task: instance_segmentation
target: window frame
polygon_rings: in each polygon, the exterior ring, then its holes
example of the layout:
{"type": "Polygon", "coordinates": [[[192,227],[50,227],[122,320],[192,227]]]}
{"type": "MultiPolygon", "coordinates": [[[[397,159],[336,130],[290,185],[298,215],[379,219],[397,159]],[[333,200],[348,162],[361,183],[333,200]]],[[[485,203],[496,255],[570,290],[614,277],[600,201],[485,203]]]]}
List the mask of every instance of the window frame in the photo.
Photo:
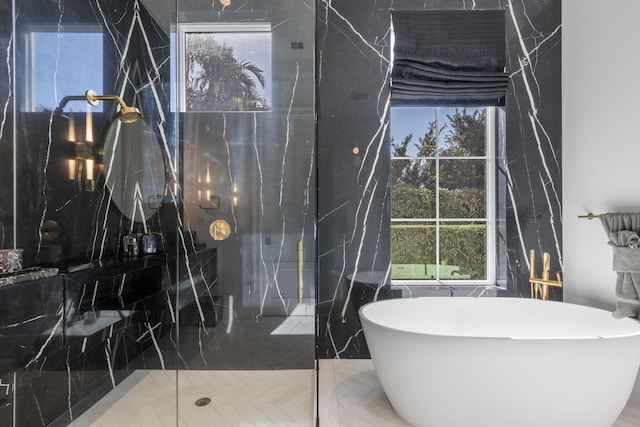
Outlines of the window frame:
{"type": "MultiPolygon", "coordinates": [[[[187,110],[187,78],[186,74],[187,50],[187,38],[188,34],[197,33],[209,34],[224,33],[268,33],[272,36],[272,27],[270,21],[254,21],[252,22],[207,22],[195,23],[187,22],[178,24],[177,56],[178,64],[177,86],[179,95],[177,105],[179,112],[204,112],[206,111],[193,110],[187,110]]],[[[261,111],[221,111],[215,110],[205,112],[228,113],[232,112],[237,113],[247,112],[252,113],[262,113],[271,111],[273,108],[273,101],[274,93],[271,91],[271,105],[269,110],[261,111]]],[[[272,68],[273,66],[273,51],[269,52],[269,61],[272,68]]],[[[273,75],[267,84],[272,85],[273,79],[273,75]]],[[[273,46],[273,40],[271,40],[271,46],[273,46]]]]}
{"type": "Polygon", "coordinates": [[[422,107],[403,107],[407,108],[435,108],[436,130],[436,155],[427,157],[409,156],[400,157],[390,156],[390,161],[399,160],[427,160],[436,162],[436,207],[435,218],[390,218],[390,223],[399,222],[405,223],[412,222],[436,225],[436,279],[391,279],[391,284],[395,286],[444,285],[462,285],[466,286],[489,285],[497,285],[497,268],[495,260],[497,255],[497,192],[497,164],[498,158],[497,151],[500,122],[500,107],[485,106],[469,107],[446,107],[450,108],[472,108],[476,109],[485,108],[485,151],[484,156],[440,156],[441,145],[439,120],[441,107],[420,106],[422,107]],[[485,160],[485,218],[440,218],[440,194],[439,190],[440,168],[441,159],[450,160],[485,160]],[[442,223],[463,222],[478,222],[483,221],[486,225],[486,265],[486,279],[440,279],[440,228],[442,223]]]}

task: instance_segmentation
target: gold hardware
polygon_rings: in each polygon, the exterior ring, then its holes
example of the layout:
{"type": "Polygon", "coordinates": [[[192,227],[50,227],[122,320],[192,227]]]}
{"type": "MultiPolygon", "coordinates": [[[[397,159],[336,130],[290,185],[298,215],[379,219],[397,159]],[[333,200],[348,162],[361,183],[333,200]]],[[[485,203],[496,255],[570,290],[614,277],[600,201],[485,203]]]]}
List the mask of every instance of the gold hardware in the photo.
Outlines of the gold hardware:
{"type": "Polygon", "coordinates": [[[550,254],[546,252],[543,255],[542,278],[537,278],[535,274],[535,252],[532,248],[530,251],[530,274],[529,278],[531,297],[533,299],[537,299],[539,294],[540,294],[542,300],[548,300],[548,292],[549,286],[558,287],[562,288],[562,280],[559,272],[556,273],[556,281],[549,280],[550,260],[550,254]]]}
{"type": "Polygon", "coordinates": [[[230,234],[230,227],[227,221],[219,219],[212,222],[209,228],[209,232],[211,236],[214,240],[223,240],[227,238],[230,234]]]}
{"type": "Polygon", "coordinates": [[[302,304],[303,292],[303,247],[302,240],[298,240],[297,245],[297,290],[298,304],[302,304]]]}
{"type": "Polygon", "coordinates": [[[595,219],[599,217],[598,215],[594,215],[593,213],[589,213],[586,215],[579,215],[578,218],[581,219],[588,219],[590,220],[595,219]]]}
{"type": "Polygon", "coordinates": [[[550,262],[550,257],[549,253],[545,252],[543,254],[543,260],[542,279],[548,282],[549,278],[550,262]]]}
{"type": "Polygon", "coordinates": [[[535,276],[534,270],[535,260],[535,250],[531,249],[530,252],[530,278],[534,278],[535,276]]]}
{"type": "Polygon", "coordinates": [[[140,120],[142,116],[139,110],[135,107],[127,106],[125,102],[118,96],[114,95],[98,95],[92,90],[90,89],[86,91],[84,96],[68,96],[63,98],[57,108],[58,111],[62,111],[63,107],[70,101],[75,100],[84,100],[93,106],[97,105],[99,100],[115,100],[120,105],[120,109],[117,114],[120,121],[124,123],[132,123],[140,120]]]}
{"type": "Polygon", "coordinates": [[[50,219],[46,219],[42,224],[40,232],[41,232],[42,240],[47,241],[52,241],[58,238],[60,234],[60,228],[59,224],[55,221],[50,219]]]}
{"type": "Polygon", "coordinates": [[[359,147],[353,147],[352,151],[354,155],[360,154],[359,153],[359,147]]]}

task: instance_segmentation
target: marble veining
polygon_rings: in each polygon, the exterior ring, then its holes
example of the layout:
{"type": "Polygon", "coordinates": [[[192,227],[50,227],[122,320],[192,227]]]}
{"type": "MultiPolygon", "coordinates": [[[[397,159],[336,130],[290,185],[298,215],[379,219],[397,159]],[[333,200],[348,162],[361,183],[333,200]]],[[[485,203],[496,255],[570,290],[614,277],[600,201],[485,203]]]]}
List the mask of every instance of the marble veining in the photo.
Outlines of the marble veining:
{"type": "MultiPolygon", "coordinates": [[[[549,33],[545,34],[535,27],[522,2],[520,4],[525,11],[520,19],[531,25],[536,36],[525,39],[516,15],[516,8],[510,0],[508,9],[518,41],[519,50],[515,52],[510,51],[510,55],[516,56],[518,67],[510,73],[512,81],[517,78],[522,81],[529,107],[525,117],[529,120],[523,120],[523,125],[530,126],[538,151],[539,157],[544,174],[538,172],[538,177],[530,177],[529,179],[539,179],[544,196],[544,200],[549,214],[549,224],[553,233],[554,246],[559,263],[562,267],[562,256],[561,245],[555,225],[556,219],[561,222],[561,197],[555,183],[558,179],[558,172],[560,168],[557,152],[557,147],[553,146],[554,141],[539,117],[539,109],[537,103],[541,96],[541,84],[536,73],[536,66],[538,62],[538,56],[546,53],[541,51],[544,44],[549,43],[555,46],[559,45],[561,34],[561,25],[551,28],[549,33]],[[553,160],[553,166],[548,164],[547,155],[551,156],[553,160]],[[551,148],[550,152],[545,153],[542,147],[543,143],[547,148],[551,148]]],[[[523,253],[526,253],[524,236],[520,235],[523,253]]],[[[517,206],[517,200],[511,200],[513,206],[517,206]]],[[[539,195],[531,193],[532,198],[538,198],[539,195]]],[[[509,194],[513,197],[514,193],[511,190],[509,194]]],[[[507,164],[508,171],[511,165],[507,164]]],[[[514,220],[518,220],[517,214],[514,220]]]]}
{"type": "MultiPolygon", "coordinates": [[[[387,271],[390,257],[388,219],[389,190],[387,186],[389,141],[388,131],[388,101],[390,10],[452,9],[504,9],[507,16],[507,70],[512,80],[506,106],[507,130],[505,145],[501,150],[507,160],[505,173],[507,266],[498,280],[506,285],[506,294],[524,296],[528,295],[528,248],[555,252],[553,271],[562,269],[561,244],[561,195],[560,180],[561,126],[559,105],[560,47],[561,41],[560,2],[550,1],[535,3],[523,1],[429,1],[419,5],[409,1],[367,2],[356,6],[341,0],[319,1],[317,32],[317,56],[319,208],[318,213],[319,247],[319,277],[320,357],[367,357],[368,353],[356,313],[364,294],[354,295],[355,275],[361,272],[387,271]],[[351,156],[347,150],[360,145],[363,155],[351,156]],[[341,171],[333,174],[322,174],[324,170],[341,171]],[[351,70],[347,75],[338,70],[351,70]]],[[[370,298],[381,298],[375,292],[389,293],[389,274],[380,277],[370,298]]],[[[459,291],[465,294],[480,295],[496,293],[483,286],[459,291]]],[[[407,295],[424,294],[425,290],[403,287],[395,290],[407,295]]],[[[457,288],[439,290],[452,295],[459,293],[457,288]]]]}
{"type": "MultiPolygon", "coordinates": [[[[39,300],[41,313],[29,312],[21,319],[5,319],[2,331],[39,330],[39,334],[15,334],[17,342],[26,341],[9,370],[0,374],[0,392],[15,386],[14,396],[0,414],[11,418],[15,404],[18,423],[38,425],[62,415],[68,423],[90,406],[95,394],[108,392],[136,369],[264,368],[282,361],[240,357],[247,352],[239,337],[259,337],[267,354],[295,358],[296,367],[313,363],[313,336],[272,337],[282,317],[302,309],[319,318],[318,358],[366,358],[369,354],[356,311],[362,304],[376,299],[420,295],[496,295],[494,287],[390,287],[389,170],[390,10],[499,8],[508,11],[508,70],[513,84],[507,100],[507,142],[501,150],[507,160],[505,179],[506,231],[503,237],[508,257],[502,278],[508,295],[527,295],[528,248],[555,252],[553,270],[562,269],[560,71],[560,1],[436,0],[417,2],[410,0],[253,0],[224,6],[204,0],[180,1],[174,18],[169,17],[172,8],[146,1],[93,0],[79,3],[21,0],[0,6],[0,47],[7,57],[0,64],[0,106],[0,156],[14,161],[1,171],[0,206],[0,241],[4,247],[24,247],[26,266],[72,267],[39,300]],[[139,109],[163,156],[164,189],[157,213],[136,223],[118,208],[105,185],[108,164],[98,167],[94,189],[68,177],[67,160],[83,158],[85,145],[67,140],[70,114],[56,115],[51,108],[24,109],[22,100],[29,91],[25,67],[29,53],[24,37],[34,25],[48,28],[61,38],[74,25],[101,29],[104,39],[103,87],[92,89],[119,96],[139,109]],[[171,53],[171,18],[186,23],[194,16],[203,21],[222,19],[269,19],[272,25],[273,68],[271,78],[272,103],[270,112],[180,112],[175,104],[185,89],[171,77],[177,66],[171,53]],[[138,229],[163,235],[160,254],[136,258],[123,257],[122,236],[138,229]],[[303,240],[304,304],[296,304],[296,241],[303,240]],[[212,241],[208,228],[215,218],[228,221],[232,233],[225,241],[212,241]],[[221,199],[218,209],[203,209],[200,204],[207,190],[221,199]],[[210,187],[197,180],[204,166],[212,168],[210,187]],[[43,229],[50,220],[61,226],[56,238],[43,229]],[[301,341],[307,350],[293,350],[286,340],[301,341]],[[357,281],[357,276],[378,271],[373,280],[357,281]],[[31,414],[21,413],[24,406],[38,408],[31,414]],[[136,289],[133,283],[148,283],[150,288],[136,289]]],[[[101,148],[114,116],[114,106],[108,102],[93,117],[96,162],[101,148]]],[[[57,98],[81,93],[63,93],[62,53],[57,39],[54,68],[47,70],[57,98]]],[[[87,119],[79,112],[75,117],[79,131],[87,119]]]]}

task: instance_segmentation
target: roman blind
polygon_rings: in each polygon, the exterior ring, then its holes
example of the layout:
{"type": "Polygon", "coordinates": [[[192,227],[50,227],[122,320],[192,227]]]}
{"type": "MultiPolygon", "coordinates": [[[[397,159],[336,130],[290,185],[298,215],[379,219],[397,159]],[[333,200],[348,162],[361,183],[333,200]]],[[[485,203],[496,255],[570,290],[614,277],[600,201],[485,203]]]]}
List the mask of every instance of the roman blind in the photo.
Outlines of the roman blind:
{"type": "Polygon", "coordinates": [[[506,56],[505,51],[505,14],[503,10],[429,10],[425,11],[392,11],[393,30],[395,38],[391,82],[391,101],[393,106],[470,106],[504,106],[509,79],[505,71],[506,56]]]}

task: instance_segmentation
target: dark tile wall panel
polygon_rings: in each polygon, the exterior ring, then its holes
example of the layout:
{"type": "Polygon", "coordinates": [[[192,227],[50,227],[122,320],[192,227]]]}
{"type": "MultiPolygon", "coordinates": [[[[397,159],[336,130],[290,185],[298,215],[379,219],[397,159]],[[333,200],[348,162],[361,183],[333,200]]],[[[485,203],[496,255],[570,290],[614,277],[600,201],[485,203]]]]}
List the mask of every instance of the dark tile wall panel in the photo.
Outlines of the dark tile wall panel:
{"type": "MultiPolygon", "coordinates": [[[[390,70],[389,42],[391,10],[464,9],[506,9],[508,70],[512,83],[507,99],[507,132],[504,152],[507,168],[500,172],[501,198],[506,206],[506,228],[500,239],[506,247],[507,259],[497,262],[501,283],[506,285],[508,296],[529,296],[528,273],[528,249],[552,253],[551,271],[561,270],[561,100],[560,83],[561,51],[560,0],[508,2],[496,0],[476,1],[374,1],[318,1],[316,45],[318,114],[318,190],[319,282],[319,356],[324,358],[345,357],[350,358],[369,357],[356,311],[364,301],[359,300],[358,282],[350,280],[354,274],[374,272],[378,280],[372,284],[382,290],[389,284],[389,158],[390,154],[388,77],[390,70]]],[[[555,288],[550,298],[561,299],[561,293],[555,288]]]]}

